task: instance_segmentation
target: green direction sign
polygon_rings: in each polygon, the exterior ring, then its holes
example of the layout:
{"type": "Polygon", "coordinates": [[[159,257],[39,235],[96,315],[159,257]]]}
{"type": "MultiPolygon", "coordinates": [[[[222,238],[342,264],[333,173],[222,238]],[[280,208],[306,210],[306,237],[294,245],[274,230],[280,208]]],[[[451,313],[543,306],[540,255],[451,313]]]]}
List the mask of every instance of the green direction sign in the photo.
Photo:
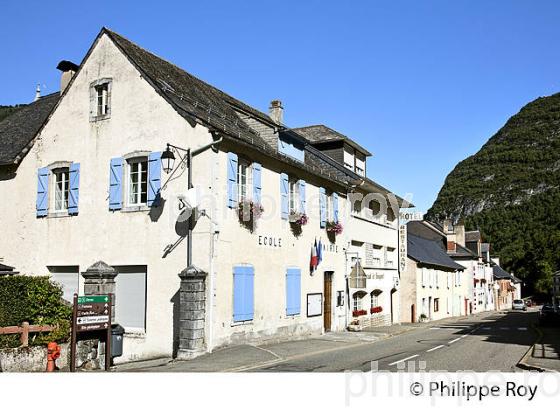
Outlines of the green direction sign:
{"type": "Polygon", "coordinates": [[[82,297],[78,297],[78,304],[101,303],[110,301],[108,296],[80,296],[82,297]]]}

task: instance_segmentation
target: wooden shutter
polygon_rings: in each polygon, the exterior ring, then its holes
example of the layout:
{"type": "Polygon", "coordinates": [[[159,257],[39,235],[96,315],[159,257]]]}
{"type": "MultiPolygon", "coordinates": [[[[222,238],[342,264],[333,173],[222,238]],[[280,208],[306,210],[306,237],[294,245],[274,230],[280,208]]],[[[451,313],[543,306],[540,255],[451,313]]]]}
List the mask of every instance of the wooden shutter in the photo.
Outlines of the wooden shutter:
{"type": "Polygon", "coordinates": [[[161,180],[161,152],[153,152],[149,154],[148,163],[148,177],[149,181],[148,185],[148,189],[147,206],[158,206],[160,202],[161,180]]]}
{"type": "Polygon", "coordinates": [[[255,203],[261,204],[262,198],[262,167],[260,163],[253,163],[253,199],[255,203]]]}
{"type": "Polygon", "coordinates": [[[334,222],[337,223],[339,222],[339,204],[338,200],[339,198],[337,193],[333,193],[332,197],[333,199],[333,206],[334,222]]]}
{"type": "Polygon", "coordinates": [[[304,214],[306,213],[306,183],[303,179],[298,181],[299,189],[299,204],[300,212],[304,214]]]}
{"type": "Polygon", "coordinates": [[[72,163],[69,168],[69,187],[68,210],[69,215],[77,215],[79,211],[78,204],[79,206],[79,196],[80,174],[80,163],[72,163]]]}
{"type": "Polygon", "coordinates": [[[286,276],[286,315],[296,315],[301,313],[301,270],[296,268],[287,269],[286,276]]]}
{"type": "Polygon", "coordinates": [[[229,152],[228,154],[227,179],[228,207],[233,209],[237,207],[238,203],[238,188],[237,183],[238,161],[238,157],[235,153],[229,152]]]}
{"type": "Polygon", "coordinates": [[[38,169],[38,182],[36,204],[36,213],[37,217],[42,217],[47,216],[48,210],[48,192],[49,170],[47,167],[38,169]]]}
{"type": "Polygon", "coordinates": [[[325,188],[320,187],[322,188],[319,189],[320,193],[319,199],[320,201],[320,227],[325,229],[327,220],[326,209],[327,203],[326,192],[325,188]]]}
{"type": "Polygon", "coordinates": [[[287,174],[282,173],[280,177],[281,204],[281,219],[287,220],[289,216],[289,179],[287,174]]]}
{"type": "Polygon", "coordinates": [[[254,314],[254,268],[250,266],[234,266],[233,307],[233,322],[239,322],[253,320],[254,314]]]}
{"type": "Polygon", "coordinates": [[[109,210],[118,210],[122,209],[122,189],[123,167],[123,158],[112,158],[110,164],[110,176],[109,199],[109,210]]]}

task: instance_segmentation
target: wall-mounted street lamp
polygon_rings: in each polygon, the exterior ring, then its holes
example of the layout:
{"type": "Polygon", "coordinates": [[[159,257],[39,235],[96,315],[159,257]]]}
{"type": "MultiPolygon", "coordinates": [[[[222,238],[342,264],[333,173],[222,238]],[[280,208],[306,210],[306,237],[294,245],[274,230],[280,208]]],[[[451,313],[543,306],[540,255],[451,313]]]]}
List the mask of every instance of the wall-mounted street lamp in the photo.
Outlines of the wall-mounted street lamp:
{"type": "Polygon", "coordinates": [[[161,161],[163,170],[166,174],[168,174],[173,170],[175,161],[175,156],[172,151],[169,144],[168,143],[166,150],[162,153],[161,157],[161,161]]]}

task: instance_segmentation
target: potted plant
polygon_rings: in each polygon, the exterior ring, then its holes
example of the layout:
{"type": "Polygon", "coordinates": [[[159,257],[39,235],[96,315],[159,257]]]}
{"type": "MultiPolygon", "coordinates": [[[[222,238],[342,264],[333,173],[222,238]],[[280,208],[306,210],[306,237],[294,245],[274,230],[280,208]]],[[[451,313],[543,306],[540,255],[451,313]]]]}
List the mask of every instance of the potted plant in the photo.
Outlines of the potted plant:
{"type": "Polygon", "coordinates": [[[248,227],[252,230],[255,228],[257,222],[261,217],[264,211],[264,209],[262,205],[246,198],[245,200],[239,202],[238,207],[238,214],[240,222],[244,225],[248,227]]]}
{"type": "Polygon", "coordinates": [[[352,314],[354,316],[352,317],[357,317],[362,316],[367,314],[367,311],[362,309],[358,309],[360,310],[354,310],[352,314]]]}
{"type": "Polygon", "coordinates": [[[332,233],[337,236],[343,233],[343,227],[341,223],[332,221],[327,221],[326,226],[326,228],[327,232],[332,233]]]}
{"type": "Polygon", "coordinates": [[[370,313],[372,314],[381,313],[383,309],[382,308],[381,306],[375,306],[377,307],[373,307],[370,309],[370,313]]]}
{"type": "Polygon", "coordinates": [[[422,313],[420,316],[420,322],[426,322],[428,318],[427,317],[426,315],[422,313]]]}
{"type": "Polygon", "coordinates": [[[304,213],[292,211],[289,216],[289,219],[290,223],[301,226],[305,226],[308,222],[308,216],[304,213]]]}

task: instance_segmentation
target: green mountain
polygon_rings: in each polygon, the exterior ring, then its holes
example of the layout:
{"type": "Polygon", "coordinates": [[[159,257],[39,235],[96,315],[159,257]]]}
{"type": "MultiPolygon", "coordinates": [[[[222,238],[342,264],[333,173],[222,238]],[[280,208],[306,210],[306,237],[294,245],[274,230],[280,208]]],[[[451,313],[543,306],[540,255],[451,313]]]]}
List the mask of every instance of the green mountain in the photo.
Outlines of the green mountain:
{"type": "Polygon", "coordinates": [[[552,273],[560,268],[560,93],[551,96],[539,98],[525,106],[515,115],[475,154],[460,162],[447,177],[434,204],[427,214],[427,219],[439,221],[447,217],[464,220],[467,229],[480,229],[486,241],[491,243],[491,252],[500,257],[502,266],[526,281],[525,294],[535,293],[549,293],[552,273]]]}

